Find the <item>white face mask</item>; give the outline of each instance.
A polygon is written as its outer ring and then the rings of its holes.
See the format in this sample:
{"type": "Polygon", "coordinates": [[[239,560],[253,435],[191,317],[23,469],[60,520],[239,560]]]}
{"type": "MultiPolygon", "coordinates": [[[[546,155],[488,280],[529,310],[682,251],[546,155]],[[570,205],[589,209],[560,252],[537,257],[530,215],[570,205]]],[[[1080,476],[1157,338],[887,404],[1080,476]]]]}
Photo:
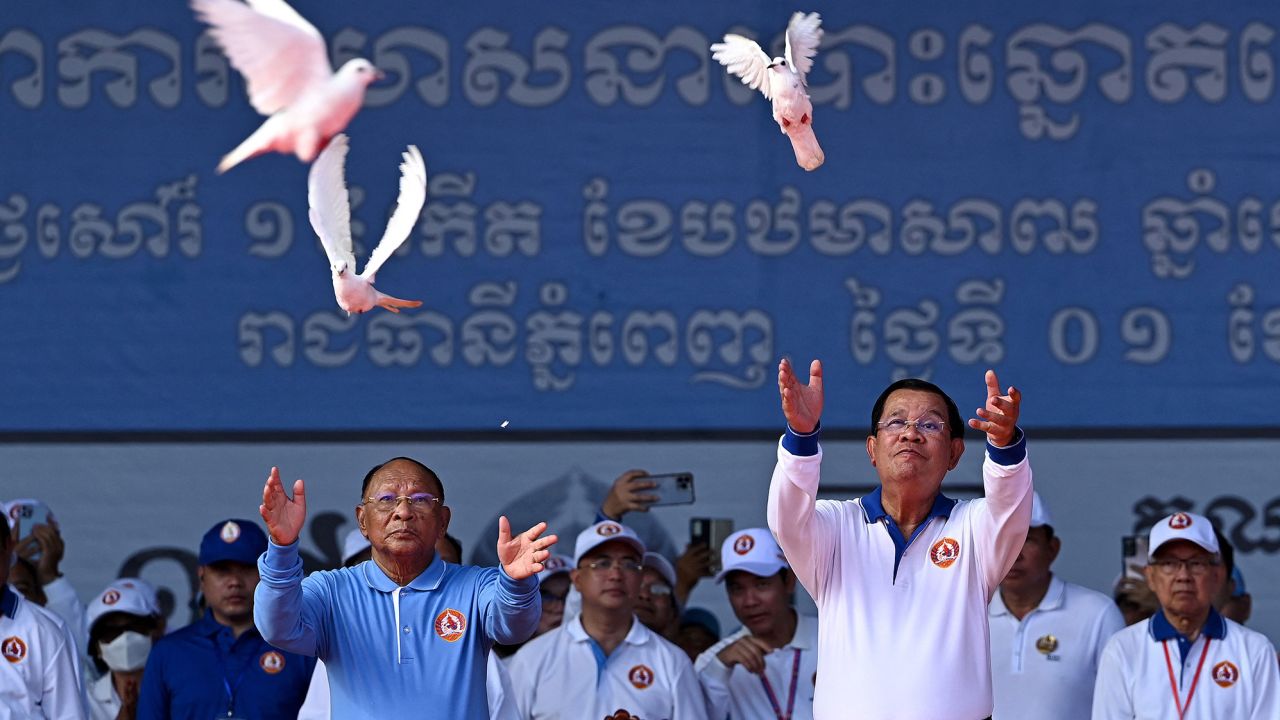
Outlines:
{"type": "Polygon", "coordinates": [[[152,643],[151,637],[132,631],[125,631],[109,643],[99,642],[99,647],[102,660],[111,671],[122,672],[134,671],[144,668],[152,643]]]}

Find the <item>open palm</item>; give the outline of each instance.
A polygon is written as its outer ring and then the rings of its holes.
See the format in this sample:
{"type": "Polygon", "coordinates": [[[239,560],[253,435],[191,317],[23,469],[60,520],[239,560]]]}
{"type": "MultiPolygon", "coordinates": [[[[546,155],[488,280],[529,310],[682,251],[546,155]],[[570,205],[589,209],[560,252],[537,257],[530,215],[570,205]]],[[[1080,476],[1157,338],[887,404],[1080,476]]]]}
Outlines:
{"type": "Polygon", "coordinates": [[[810,433],[817,427],[823,408],[824,399],[821,362],[815,359],[811,362],[808,385],[801,384],[794,372],[789,359],[783,358],[779,365],[778,382],[783,412],[789,426],[798,433],[810,433]]]}

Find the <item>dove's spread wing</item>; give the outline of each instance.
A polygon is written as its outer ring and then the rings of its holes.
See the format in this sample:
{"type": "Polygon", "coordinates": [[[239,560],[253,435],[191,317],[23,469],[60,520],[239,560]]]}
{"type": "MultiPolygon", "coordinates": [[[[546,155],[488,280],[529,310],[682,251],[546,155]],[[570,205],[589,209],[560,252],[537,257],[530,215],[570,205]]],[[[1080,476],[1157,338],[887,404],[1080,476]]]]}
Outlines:
{"type": "Polygon", "coordinates": [[[711,45],[713,58],[726,67],[729,72],[740,77],[743,83],[753,89],[760,89],[767,99],[772,99],[770,85],[768,78],[768,69],[771,59],[754,40],[735,34],[726,34],[722,42],[711,45]]]}
{"type": "Polygon", "coordinates": [[[385,262],[400,246],[411,233],[417,222],[426,198],[426,172],[423,160],[417,146],[410,145],[407,152],[403,153],[404,160],[400,166],[401,171],[400,188],[396,208],[389,220],[382,238],[372,253],[369,261],[361,274],[362,278],[371,279],[385,262]]]}
{"type": "Polygon", "coordinates": [[[344,166],[348,148],[348,140],[346,134],[337,134],[330,142],[311,167],[308,178],[308,189],[309,215],[313,228],[323,244],[331,265],[336,265],[345,261],[349,270],[355,273],[355,261],[352,250],[349,198],[344,176],[344,166]]]}
{"type": "Polygon", "coordinates": [[[287,107],[312,88],[324,84],[332,75],[324,40],[319,31],[282,0],[250,0],[249,6],[238,0],[190,0],[199,19],[211,26],[212,35],[225,52],[231,63],[246,79],[251,104],[262,115],[271,115],[287,107]]]}
{"type": "Polygon", "coordinates": [[[789,65],[799,74],[803,82],[813,65],[813,58],[816,54],[823,32],[820,26],[821,18],[817,12],[807,14],[796,12],[792,17],[786,32],[786,45],[785,56],[789,65]]]}

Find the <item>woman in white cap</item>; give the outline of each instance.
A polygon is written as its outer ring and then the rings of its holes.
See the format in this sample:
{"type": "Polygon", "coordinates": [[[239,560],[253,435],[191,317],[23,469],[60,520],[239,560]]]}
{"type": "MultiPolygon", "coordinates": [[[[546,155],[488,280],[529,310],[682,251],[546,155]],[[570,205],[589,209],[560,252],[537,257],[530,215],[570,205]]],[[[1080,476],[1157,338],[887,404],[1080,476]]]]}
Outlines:
{"type": "Polygon", "coordinates": [[[135,578],[122,578],[111,582],[89,605],[86,615],[88,627],[88,653],[101,676],[87,688],[90,717],[94,720],[132,720],[135,716],[143,672],[153,641],[163,635],[165,623],[159,611],[155,590],[148,582],[135,578]]]}

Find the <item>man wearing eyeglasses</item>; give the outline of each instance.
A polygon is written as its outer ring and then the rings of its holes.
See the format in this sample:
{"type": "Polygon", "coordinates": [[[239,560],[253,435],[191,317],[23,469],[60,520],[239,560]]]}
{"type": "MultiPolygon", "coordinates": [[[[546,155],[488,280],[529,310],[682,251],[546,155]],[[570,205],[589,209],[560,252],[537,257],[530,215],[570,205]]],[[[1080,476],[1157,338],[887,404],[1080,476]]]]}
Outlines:
{"type": "Polygon", "coordinates": [[[501,568],[449,565],[439,558],[434,547],[449,525],[450,511],[443,503],[444,487],[435,472],[413,459],[400,457],[372,468],[365,476],[355,514],[358,525],[371,543],[372,559],[350,568],[317,572],[304,579],[297,541],[305,520],[305,484],[298,479],[289,500],[274,467],[267,481],[260,511],[270,530],[271,542],[259,561],[262,578],[256,593],[255,619],[264,636],[278,647],[322,659],[328,671],[333,716],[344,719],[419,716],[429,710],[433,717],[487,718],[486,659],[493,642],[515,643],[525,640],[537,625],[540,609],[536,576],[557,537],[541,536],[545,522],[513,537],[506,517],[500,518],[497,551],[501,568]]]}
{"type": "Polygon", "coordinates": [[[944,476],[957,465],[965,448],[961,417],[955,404],[937,385],[913,378],[890,384],[874,403],[866,451],[881,486],[867,496],[849,501],[817,500],[822,453],[817,438],[824,400],[821,362],[812,361],[808,385],[798,381],[788,360],[782,360],[778,377],[782,409],[787,422],[769,492],[768,523],[798,579],[814,599],[819,609],[818,677],[813,716],[825,720],[855,715],[866,720],[922,718],[933,720],[976,720],[992,713],[987,604],[1024,543],[1031,513],[1032,484],[1025,439],[1017,424],[1021,394],[1011,387],[1002,395],[995,372],[986,372],[987,401],[968,425],[987,434],[983,500],[956,501],[940,493],[944,476]],[[920,672],[927,671],[927,688],[922,688],[920,672]]]}
{"type": "Polygon", "coordinates": [[[575,568],[569,576],[582,598],[581,614],[549,632],[528,642],[510,661],[510,673],[520,717],[535,720],[599,720],[623,711],[639,719],[706,720],[706,707],[692,666],[684,652],[649,629],[635,617],[634,610],[642,576],[645,547],[633,530],[610,520],[590,526],[578,535],[575,547],[575,568]]]}
{"type": "Polygon", "coordinates": [[[1272,643],[1264,636],[1220,615],[1211,603],[1227,577],[1211,522],[1199,514],[1180,512],[1158,521],[1149,534],[1149,562],[1144,572],[1161,608],[1150,618],[1116,633],[1104,650],[1097,677],[1092,714],[1094,720],[1198,719],[1269,720],[1280,718],[1280,673],[1272,643]]]}

